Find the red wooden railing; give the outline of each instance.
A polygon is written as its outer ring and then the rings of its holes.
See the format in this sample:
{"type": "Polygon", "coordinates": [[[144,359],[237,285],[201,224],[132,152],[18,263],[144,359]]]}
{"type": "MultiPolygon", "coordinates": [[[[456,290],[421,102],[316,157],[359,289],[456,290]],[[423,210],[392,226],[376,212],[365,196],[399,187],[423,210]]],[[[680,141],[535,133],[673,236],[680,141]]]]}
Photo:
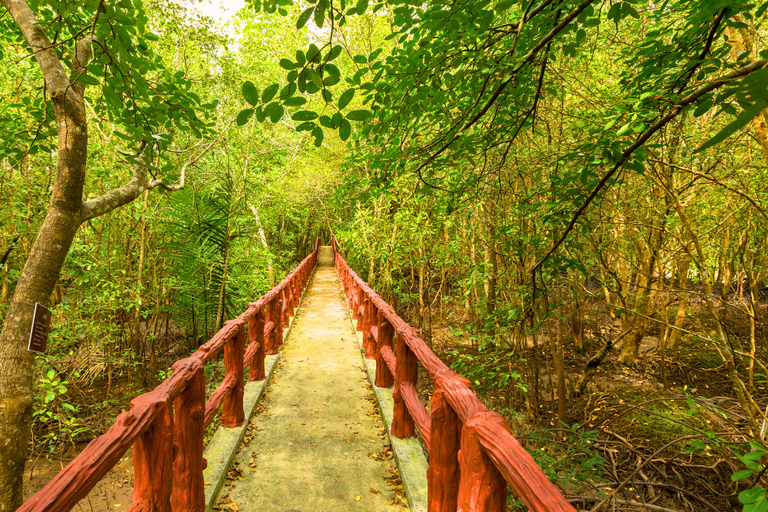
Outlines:
{"type": "Polygon", "coordinates": [[[428,512],[468,511],[500,512],[505,510],[508,485],[532,512],[576,512],[512,435],[505,418],[487,409],[470,389],[469,381],[451,370],[429,349],[416,330],[400,318],[395,311],[354,272],[339,253],[333,239],[334,262],[348,300],[348,305],[357,320],[357,330],[362,332],[365,357],[376,360],[375,385],[381,387],[393,387],[394,408],[391,434],[398,438],[414,437],[416,425],[429,451],[428,486],[428,512]],[[416,389],[418,362],[428,371],[434,385],[430,414],[421,402],[416,389]]]}
{"type": "Polygon", "coordinates": [[[113,426],[102,436],[94,440],[47,485],[23,504],[16,512],[69,512],[121,458],[133,445],[134,480],[133,499],[129,512],[203,512],[205,508],[203,470],[207,464],[203,457],[203,433],[221,407],[221,424],[227,428],[243,424],[244,369],[250,367],[248,381],[265,380],[264,354],[276,354],[282,342],[282,335],[316,264],[320,241],[318,237],[315,250],[296,267],[283,281],[248,307],[244,313],[229,322],[191,356],[174,364],[172,375],[152,391],[141,395],[131,401],[131,409],[117,417],[113,426]],[[206,403],[204,365],[224,349],[225,377],[206,403]]]}

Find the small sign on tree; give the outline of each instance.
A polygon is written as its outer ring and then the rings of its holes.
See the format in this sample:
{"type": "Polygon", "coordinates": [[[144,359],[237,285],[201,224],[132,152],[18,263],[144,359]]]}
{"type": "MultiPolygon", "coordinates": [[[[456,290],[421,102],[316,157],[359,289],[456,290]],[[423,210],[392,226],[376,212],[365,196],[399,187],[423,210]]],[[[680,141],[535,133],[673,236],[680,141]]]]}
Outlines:
{"type": "Polygon", "coordinates": [[[51,320],[51,312],[48,308],[36,302],[30,332],[28,346],[28,351],[39,353],[44,353],[46,348],[51,320]]]}

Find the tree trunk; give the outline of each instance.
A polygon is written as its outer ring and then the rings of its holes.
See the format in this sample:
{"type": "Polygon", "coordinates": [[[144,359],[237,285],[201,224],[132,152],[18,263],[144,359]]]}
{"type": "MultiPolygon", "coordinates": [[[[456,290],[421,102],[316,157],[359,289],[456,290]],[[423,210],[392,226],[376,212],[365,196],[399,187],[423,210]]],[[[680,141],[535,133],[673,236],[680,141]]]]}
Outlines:
{"type": "Polygon", "coordinates": [[[254,217],[258,232],[258,237],[263,247],[268,254],[267,261],[268,278],[270,287],[275,287],[275,277],[272,259],[264,230],[259,215],[258,209],[251,205],[249,205],[250,208],[254,217]]]}
{"type": "MultiPolygon", "coordinates": [[[[141,321],[142,291],[143,276],[146,246],[146,238],[147,225],[145,216],[148,200],[149,190],[144,191],[144,203],[140,222],[141,226],[140,231],[140,246],[136,285],[136,304],[134,314],[132,334],[133,333],[132,347],[136,356],[143,355],[144,344],[142,339],[140,327],[141,321]]],[[[146,381],[146,371],[144,379],[146,381]]]]}
{"type": "MultiPolygon", "coordinates": [[[[87,157],[87,120],[84,101],[84,85],[70,82],[51,44],[33,13],[23,1],[2,0],[3,5],[15,20],[28,42],[43,73],[54,109],[58,130],[58,144],[56,174],[49,208],[23,269],[8,309],[5,323],[0,334],[0,462],[0,510],[14,510],[22,504],[22,476],[27,452],[32,413],[34,354],[26,350],[35,303],[48,304],[68,252],[82,219],[82,199],[87,157]]],[[[74,71],[80,71],[80,62],[86,61],[88,49],[78,44],[73,61],[74,71]]]]}
{"type": "Polygon", "coordinates": [[[223,326],[224,318],[224,306],[228,268],[230,256],[230,247],[229,242],[226,242],[224,259],[223,268],[220,287],[218,297],[218,301],[216,325],[215,329],[218,331],[223,326]]]}
{"type": "Polygon", "coordinates": [[[675,351],[679,349],[680,341],[682,334],[682,329],[685,321],[688,296],[687,289],[688,273],[691,259],[689,254],[687,253],[683,256],[683,260],[680,264],[678,272],[679,286],[680,287],[678,308],[673,329],[667,343],[669,350],[675,351]]]}

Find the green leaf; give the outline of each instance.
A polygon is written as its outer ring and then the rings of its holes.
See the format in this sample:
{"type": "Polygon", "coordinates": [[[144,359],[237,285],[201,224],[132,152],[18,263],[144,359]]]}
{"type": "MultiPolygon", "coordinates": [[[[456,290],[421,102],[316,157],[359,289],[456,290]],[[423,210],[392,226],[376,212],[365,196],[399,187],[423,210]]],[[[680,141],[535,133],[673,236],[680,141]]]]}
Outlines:
{"type": "Polygon", "coordinates": [[[298,67],[299,67],[299,65],[294,63],[290,60],[286,58],[284,58],[279,61],[280,68],[281,67],[286,70],[292,70],[298,67]]]}
{"type": "Polygon", "coordinates": [[[372,113],[367,110],[356,110],[348,113],[346,116],[347,119],[355,121],[363,121],[371,117],[372,113]]]}
{"type": "Polygon", "coordinates": [[[47,391],[46,393],[45,400],[44,398],[45,403],[49,403],[54,400],[56,396],[54,392],[50,391],[47,391]]]}
{"type": "Polygon", "coordinates": [[[328,75],[325,77],[324,84],[327,88],[328,87],[335,85],[340,81],[340,77],[331,75],[329,77],[328,75]]]}
{"type": "Polygon", "coordinates": [[[295,127],[296,131],[309,131],[313,129],[316,125],[317,124],[311,121],[307,121],[300,124],[295,127]]]}
{"type": "Polygon", "coordinates": [[[710,110],[713,104],[712,99],[707,99],[698,104],[694,112],[694,117],[699,117],[704,114],[710,110]]]}
{"type": "Polygon", "coordinates": [[[279,84],[272,84],[263,91],[262,96],[262,103],[266,103],[273,99],[279,88],[279,84]]]}
{"type": "Polygon", "coordinates": [[[315,137],[314,144],[317,147],[321,147],[323,140],[323,131],[321,127],[317,126],[312,130],[312,135],[315,137]]]}
{"type": "Polygon", "coordinates": [[[764,489],[758,488],[753,488],[742,491],[738,496],[739,501],[743,504],[749,504],[754,502],[760,498],[762,494],[763,497],[765,493],[764,489]]]}
{"type": "Polygon", "coordinates": [[[355,8],[355,10],[359,16],[365,13],[368,8],[369,2],[369,0],[358,0],[358,1],[355,8]]]}
{"type": "Polygon", "coordinates": [[[355,88],[351,88],[346,91],[339,97],[338,106],[339,110],[343,109],[350,103],[354,96],[355,92],[355,88]]]}
{"type": "Polygon", "coordinates": [[[768,101],[760,98],[755,104],[746,109],[732,122],[725,127],[717,134],[694,151],[694,155],[723,141],[750,122],[764,109],[768,106],[768,101]]]}
{"type": "Polygon", "coordinates": [[[622,126],[617,132],[617,136],[622,136],[630,131],[632,124],[631,122],[622,126]]]}
{"type": "Polygon", "coordinates": [[[747,478],[753,475],[754,473],[753,471],[749,470],[741,470],[731,475],[731,480],[734,481],[743,480],[741,479],[747,478]]]}
{"type": "Polygon", "coordinates": [[[312,111],[299,111],[292,115],[292,119],[296,121],[310,121],[318,118],[318,114],[312,111]]]}
{"type": "Polygon", "coordinates": [[[77,81],[83,84],[88,85],[99,85],[102,83],[98,79],[85,73],[83,73],[78,77],[77,81]]]}
{"type": "Polygon", "coordinates": [[[252,82],[246,81],[242,86],[242,93],[244,98],[250,105],[255,106],[259,103],[259,96],[258,91],[252,82]]]}
{"type": "Polygon", "coordinates": [[[50,368],[46,374],[46,377],[50,380],[54,378],[56,374],[55,370],[51,369],[50,368]]]}
{"type": "Polygon", "coordinates": [[[327,0],[319,0],[314,12],[314,21],[318,28],[322,28],[324,23],[325,15],[325,11],[327,7],[327,0]]]}
{"type": "Polygon", "coordinates": [[[312,6],[304,10],[299,16],[296,23],[296,29],[300,29],[305,26],[307,22],[312,15],[315,8],[316,7],[312,6]]]}
{"type": "Polygon", "coordinates": [[[122,100],[119,94],[110,87],[106,86],[102,86],[102,91],[103,95],[107,102],[113,106],[118,107],[122,106],[122,100]]]}
{"type": "Polygon", "coordinates": [[[312,62],[319,54],[320,52],[318,48],[315,44],[310,44],[310,45],[306,53],[306,58],[308,62],[312,62]]]}
{"type": "Polygon", "coordinates": [[[242,126],[246,124],[254,113],[254,109],[250,108],[249,109],[245,109],[240,112],[236,118],[236,122],[238,126],[242,126]]]}
{"type": "Polygon", "coordinates": [[[297,106],[301,106],[307,103],[307,102],[306,98],[298,96],[297,96],[286,99],[283,103],[286,106],[294,107],[297,106]]]}
{"type": "Polygon", "coordinates": [[[283,116],[284,112],[284,109],[282,105],[276,105],[278,106],[274,107],[270,113],[270,120],[272,123],[276,123],[280,121],[280,120],[283,116]]]}
{"type": "Polygon", "coordinates": [[[365,56],[361,55],[355,55],[353,58],[354,62],[357,63],[362,64],[366,64],[367,62],[367,60],[365,56]]]}
{"type": "Polygon", "coordinates": [[[351,133],[351,125],[347,119],[343,119],[340,126],[339,131],[339,135],[342,141],[346,141],[349,137],[351,133]]]}
{"type": "Polygon", "coordinates": [[[311,80],[318,88],[322,88],[323,86],[322,80],[319,74],[314,69],[310,69],[309,71],[311,80]]]}
{"type": "Polygon", "coordinates": [[[311,121],[307,121],[300,124],[295,127],[296,131],[309,131],[313,129],[316,125],[317,124],[311,121]]]}

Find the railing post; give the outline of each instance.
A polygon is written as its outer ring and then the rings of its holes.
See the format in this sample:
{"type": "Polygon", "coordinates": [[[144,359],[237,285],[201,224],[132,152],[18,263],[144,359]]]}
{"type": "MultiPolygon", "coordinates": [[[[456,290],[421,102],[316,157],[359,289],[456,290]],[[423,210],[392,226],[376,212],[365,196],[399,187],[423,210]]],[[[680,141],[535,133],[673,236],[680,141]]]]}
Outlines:
{"type": "Polygon", "coordinates": [[[402,334],[398,332],[396,344],[396,365],[395,386],[393,392],[394,403],[393,410],[393,418],[391,430],[392,434],[399,439],[413,437],[415,433],[414,421],[408,410],[400,392],[400,387],[403,383],[410,382],[415,386],[417,381],[418,373],[418,361],[416,356],[407,345],[402,334]]]}
{"type": "Polygon", "coordinates": [[[232,428],[243,424],[244,418],[243,400],[244,394],[244,361],[245,327],[242,321],[235,336],[231,339],[227,341],[224,347],[225,378],[233,374],[235,381],[235,385],[231,392],[224,399],[221,418],[221,423],[223,427],[232,428]]]}
{"type": "Polygon", "coordinates": [[[248,327],[249,345],[253,345],[254,343],[258,343],[258,347],[253,354],[249,363],[249,382],[256,381],[260,381],[266,378],[264,365],[265,359],[265,348],[264,329],[265,323],[264,312],[260,308],[249,321],[248,327]]]}
{"type": "Polygon", "coordinates": [[[452,372],[441,372],[434,377],[434,392],[431,400],[430,457],[427,475],[428,487],[428,512],[456,512],[460,480],[459,453],[462,428],[461,421],[446,399],[444,385],[447,380],[458,379],[461,384],[469,388],[469,381],[463,377],[452,372]]]}
{"type": "Polygon", "coordinates": [[[498,425],[508,430],[507,425],[499,415],[488,411],[478,411],[465,423],[461,435],[461,447],[459,457],[460,472],[461,478],[458,499],[458,511],[504,512],[506,505],[507,484],[503,477],[485,452],[479,440],[478,429],[482,427],[486,429],[491,425],[498,425]]]}
{"type": "MultiPolygon", "coordinates": [[[[193,373],[185,389],[174,401],[174,429],[179,450],[173,465],[174,479],[171,500],[171,508],[176,512],[205,512],[205,496],[203,476],[203,447],[204,433],[205,383],[204,364],[199,360],[194,358],[190,364],[194,365],[193,373]]],[[[178,365],[174,365],[175,372],[178,365]]]]}
{"type": "Polygon", "coordinates": [[[149,428],[133,445],[134,485],[132,502],[129,512],[171,512],[171,496],[173,488],[173,422],[170,404],[164,402],[159,405],[159,411],[149,428]]]}
{"type": "Polygon", "coordinates": [[[278,297],[276,297],[266,304],[267,315],[266,319],[265,330],[268,330],[265,337],[265,354],[274,355],[278,353],[278,345],[277,341],[278,333],[278,327],[280,324],[280,320],[278,311],[279,303],[278,297]]]}
{"type": "Polygon", "coordinates": [[[377,314],[377,310],[374,305],[372,300],[366,296],[363,318],[363,327],[362,331],[363,335],[363,345],[365,352],[364,359],[376,359],[376,344],[372,334],[372,330],[377,314]]]}
{"type": "Polygon", "coordinates": [[[381,354],[382,347],[387,346],[392,347],[392,341],[393,329],[391,325],[384,317],[383,313],[380,310],[378,317],[379,338],[376,351],[376,365],[375,386],[383,388],[388,388],[392,386],[394,382],[394,377],[381,354]]]}
{"type": "MultiPolygon", "coordinates": [[[[289,326],[290,309],[290,304],[289,283],[282,290],[280,296],[281,310],[281,320],[280,324],[283,329],[289,326]]],[[[279,345],[282,345],[282,336],[279,340],[279,345]]]]}

